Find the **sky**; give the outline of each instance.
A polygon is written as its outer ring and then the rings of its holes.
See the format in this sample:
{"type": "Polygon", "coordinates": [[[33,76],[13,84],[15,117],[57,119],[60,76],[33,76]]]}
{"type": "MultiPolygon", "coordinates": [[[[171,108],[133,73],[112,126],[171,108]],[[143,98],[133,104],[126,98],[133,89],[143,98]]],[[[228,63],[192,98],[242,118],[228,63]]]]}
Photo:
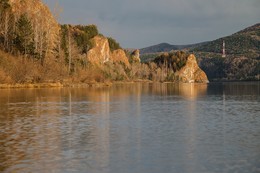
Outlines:
{"type": "Polygon", "coordinates": [[[205,41],[209,41],[232,34],[245,28],[260,22],[260,0],[43,0],[50,8],[54,13],[58,14],[58,21],[63,24],[80,24],[84,25],[93,24],[97,25],[100,32],[106,36],[112,37],[118,41],[123,48],[142,48],[161,43],[166,43],[178,45],[185,44],[191,44],[205,41]]]}

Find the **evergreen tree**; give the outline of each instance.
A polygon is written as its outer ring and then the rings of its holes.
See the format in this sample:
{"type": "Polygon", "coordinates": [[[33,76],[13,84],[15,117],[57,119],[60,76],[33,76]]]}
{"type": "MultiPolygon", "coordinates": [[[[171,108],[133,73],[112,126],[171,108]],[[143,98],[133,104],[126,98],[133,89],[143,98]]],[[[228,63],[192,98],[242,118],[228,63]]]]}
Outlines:
{"type": "Polygon", "coordinates": [[[34,42],[33,37],[34,39],[34,34],[33,29],[31,23],[26,14],[22,14],[16,24],[17,28],[16,35],[16,39],[15,41],[17,48],[20,52],[21,53],[25,55],[28,54],[34,54],[34,42]]]}

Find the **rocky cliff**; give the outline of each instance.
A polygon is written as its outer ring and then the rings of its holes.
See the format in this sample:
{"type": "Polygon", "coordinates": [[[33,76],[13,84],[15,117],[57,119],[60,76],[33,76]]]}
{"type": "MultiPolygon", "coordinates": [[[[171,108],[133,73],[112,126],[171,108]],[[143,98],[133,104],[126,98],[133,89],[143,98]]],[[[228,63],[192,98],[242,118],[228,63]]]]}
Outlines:
{"type": "Polygon", "coordinates": [[[87,60],[92,63],[99,64],[105,63],[106,62],[110,60],[110,53],[109,44],[107,38],[106,38],[102,36],[95,36],[91,41],[93,45],[92,49],[89,50],[87,54],[87,60]]]}
{"type": "Polygon", "coordinates": [[[130,67],[130,65],[127,57],[124,51],[125,50],[120,49],[113,51],[111,54],[111,58],[112,62],[119,62],[124,64],[128,67],[130,67]]]}
{"type": "Polygon", "coordinates": [[[95,64],[102,64],[109,61],[116,63],[122,63],[129,67],[130,65],[125,53],[122,49],[118,49],[113,51],[110,50],[108,39],[105,37],[101,36],[97,35],[99,36],[95,36],[91,41],[93,45],[92,49],[89,50],[87,54],[87,61],[88,61],[95,64]]]}
{"type": "Polygon", "coordinates": [[[199,68],[196,58],[192,53],[188,58],[185,66],[181,68],[181,69],[178,73],[179,79],[181,82],[188,83],[208,83],[209,81],[205,72],[199,68]]]}

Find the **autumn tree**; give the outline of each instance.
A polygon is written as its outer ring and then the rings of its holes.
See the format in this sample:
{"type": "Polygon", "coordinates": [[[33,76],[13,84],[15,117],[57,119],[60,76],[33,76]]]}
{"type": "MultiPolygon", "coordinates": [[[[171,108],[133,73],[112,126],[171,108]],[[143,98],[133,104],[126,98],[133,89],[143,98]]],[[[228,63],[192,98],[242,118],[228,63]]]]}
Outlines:
{"type": "Polygon", "coordinates": [[[10,44],[11,40],[10,38],[12,35],[12,24],[11,24],[13,20],[13,16],[12,14],[11,7],[8,0],[1,0],[0,3],[0,38],[1,36],[3,40],[1,41],[3,45],[5,50],[9,50],[10,48],[10,44]]]}

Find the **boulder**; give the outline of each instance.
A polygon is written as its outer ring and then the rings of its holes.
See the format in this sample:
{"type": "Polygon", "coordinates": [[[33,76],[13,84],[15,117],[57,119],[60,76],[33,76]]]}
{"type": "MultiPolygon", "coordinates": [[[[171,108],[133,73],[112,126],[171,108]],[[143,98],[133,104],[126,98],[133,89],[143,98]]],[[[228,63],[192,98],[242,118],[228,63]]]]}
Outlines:
{"type": "Polygon", "coordinates": [[[196,58],[192,53],[188,58],[185,66],[181,68],[178,75],[181,82],[188,83],[208,83],[209,81],[205,72],[199,68],[196,58]]]}

